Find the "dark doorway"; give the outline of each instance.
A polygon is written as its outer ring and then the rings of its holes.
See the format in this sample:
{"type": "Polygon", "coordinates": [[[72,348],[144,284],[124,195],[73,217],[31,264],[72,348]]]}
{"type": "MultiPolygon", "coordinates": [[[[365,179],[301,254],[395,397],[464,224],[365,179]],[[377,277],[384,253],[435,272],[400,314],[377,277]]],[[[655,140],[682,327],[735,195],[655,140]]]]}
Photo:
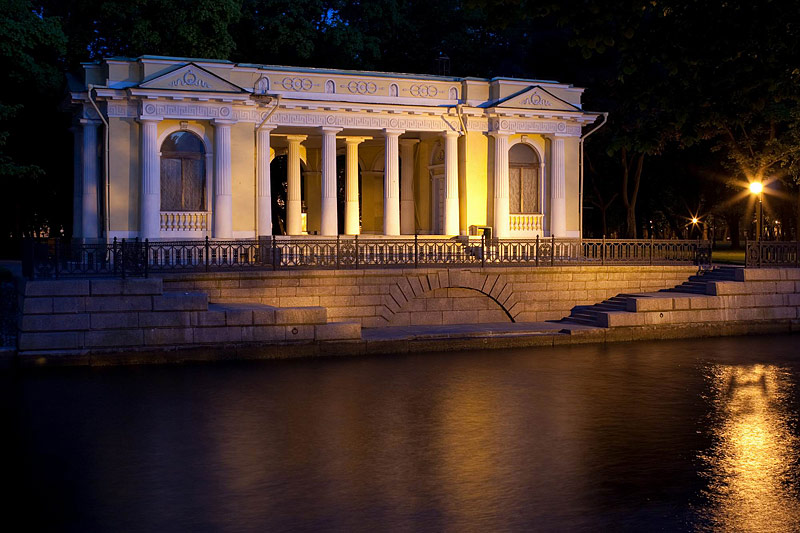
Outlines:
{"type": "MultiPolygon", "coordinates": [[[[337,180],[337,214],[338,232],[340,235],[345,233],[345,223],[344,225],[345,215],[346,193],[345,187],[346,183],[346,155],[338,155],[336,160],[337,180]]],[[[362,178],[361,169],[359,165],[358,170],[358,199],[359,221],[359,228],[361,227],[362,213],[362,178]]]]}
{"type": "MultiPolygon", "coordinates": [[[[275,157],[270,165],[270,174],[272,205],[272,234],[277,235],[286,235],[286,210],[288,183],[287,178],[288,157],[284,154],[275,157]]],[[[304,165],[301,160],[301,201],[305,203],[305,170],[304,165]]]]}

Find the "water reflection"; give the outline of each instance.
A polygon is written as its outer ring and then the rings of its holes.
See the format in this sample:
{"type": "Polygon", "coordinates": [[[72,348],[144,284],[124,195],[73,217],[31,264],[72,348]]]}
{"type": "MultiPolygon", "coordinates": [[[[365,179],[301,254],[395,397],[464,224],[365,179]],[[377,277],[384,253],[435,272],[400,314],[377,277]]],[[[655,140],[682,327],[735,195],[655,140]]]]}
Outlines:
{"type": "Polygon", "coordinates": [[[706,455],[700,457],[708,477],[708,488],[705,493],[706,503],[700,514],[704,529],[718,531],[756,531],[787,532],[800,530],[800,499],[798,495],[798,438],[795,432],[795,421],[791,408],[792,381],[789,372],[776,366],[756,364],[748,366],[714,365],[708,374],[712,389],[711,433],[714,444],[706,455]]]}

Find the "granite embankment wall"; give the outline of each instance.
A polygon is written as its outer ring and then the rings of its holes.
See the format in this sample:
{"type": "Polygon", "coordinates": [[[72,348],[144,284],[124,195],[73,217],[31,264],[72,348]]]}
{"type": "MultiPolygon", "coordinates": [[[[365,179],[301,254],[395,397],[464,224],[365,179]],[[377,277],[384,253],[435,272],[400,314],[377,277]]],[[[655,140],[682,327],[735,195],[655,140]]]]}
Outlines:
{"type": "Polygon", "coordinates": [[[563,318],[575,305],[590,305],[620,293],[655,291],[676,286],[698,271],[694,266],[594,266],[568,267],[531,267],[356,270],[307,270],[172,275],[164,278],[164,289],[206,292],[212,302],[259,303],[274,306],[320,306],[326,308],[328,321],[356,321],[366,328],[389,326],[485,323],[506,321],[529,322],[563,318]]]}
{"type": "Polygon", "coordinates": [[[246,344],[275,345],[290,343],[309,343],[317,340],[336,341],[361,339],[361,328],[359,323],[329,322],[325,309],[317,306],[277,308],[265,305],[241,304],[219,305],[209,304],[207,293],[192,291],[164,291],[162,279],[98,279],[83,280],[30,281],[21,285],[18,348],[18,356],[30,358],[61,355],[77,357],[72,363],[80,363],[80,357],[124,351],[145,351],[156,352],[191,347],[206,347],[219,350],[223,346],[246,344]]]}
{"type": "Polygon", "coordinates": [[[800,316],[800,268],[756,268],[736,270],[734,281],[710,281],[706,283],[706,294],[692,294],[665,292],[626,296],[627,311],[608,311],[599,313],[600,325],[607,328],[631,328],[661,326],[679,326],[697,324],[719,325],[726,324],[763,322],[782,323],[795,330],[800,316]]]}

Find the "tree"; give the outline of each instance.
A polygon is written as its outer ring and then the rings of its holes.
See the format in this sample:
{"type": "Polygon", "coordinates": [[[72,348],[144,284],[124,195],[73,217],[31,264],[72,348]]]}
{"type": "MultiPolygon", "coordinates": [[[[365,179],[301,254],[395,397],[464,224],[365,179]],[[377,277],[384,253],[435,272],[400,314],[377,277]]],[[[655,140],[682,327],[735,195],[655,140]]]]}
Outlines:
{"type": "Polygon", "coordinates": [[[51,105],[63,79],[59,66],[59,58],[63,53],[66,39],[60,28],[58,21],[35,12],[29,0],[0,0],[0,10],[4,14],[0,20],[0,68],[5,75],[0,94],[0,177],[7,197],[14,200],[0,215],[0,239],[19,238],[51,223],[43,206],[48,204],[43,200],[51,192],[45,171],[46,163],[41,160],[41,146],[35,146],[18,133],[29,131],[42,111],[42,102],[51,105]]]}

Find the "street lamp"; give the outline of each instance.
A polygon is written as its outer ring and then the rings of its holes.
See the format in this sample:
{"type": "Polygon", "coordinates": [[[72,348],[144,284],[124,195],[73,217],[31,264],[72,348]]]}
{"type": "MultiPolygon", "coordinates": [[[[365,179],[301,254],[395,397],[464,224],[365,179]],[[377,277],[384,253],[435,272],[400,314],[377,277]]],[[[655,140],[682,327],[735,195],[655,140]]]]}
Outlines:
{"type": "Polygon", "coordinates": [[[760,241],[761,237],[762,208],[763,184],[759,181],[754,181],[749,184],[750,192],[758,196],[758,209],[757,224],[756,228],[757,232],[757,240],[760,241]]]}

